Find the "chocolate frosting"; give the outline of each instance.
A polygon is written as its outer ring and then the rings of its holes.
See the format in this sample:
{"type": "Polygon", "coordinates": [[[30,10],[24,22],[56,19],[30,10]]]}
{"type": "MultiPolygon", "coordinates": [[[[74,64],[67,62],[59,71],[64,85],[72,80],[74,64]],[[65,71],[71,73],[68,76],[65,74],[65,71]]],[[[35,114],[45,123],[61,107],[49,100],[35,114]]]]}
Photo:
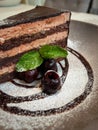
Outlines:
{"type": "Polygon", "coordinates": [[[64,11],[59,10],[46,7],[42,6],[37,6],[37,7],[31,10],[24,12],[21,13],[16,15],[12,16],[0,21],[0,29],[9,27],[24,23],[31,22],[33,22],[37,20],[41,20],[47,18],[56,16],[64,12],[69,12],[67,11],[66,11],[62,10],[64,11]]]}

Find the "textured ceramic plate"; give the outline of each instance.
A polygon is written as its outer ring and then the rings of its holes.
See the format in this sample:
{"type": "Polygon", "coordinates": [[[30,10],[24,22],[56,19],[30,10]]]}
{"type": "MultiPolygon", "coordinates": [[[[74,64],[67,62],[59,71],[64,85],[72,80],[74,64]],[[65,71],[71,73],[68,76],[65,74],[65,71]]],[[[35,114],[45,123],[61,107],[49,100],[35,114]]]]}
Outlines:
{"type": "Polygon", "coordinates": [[[0,94],[1,98],[0,100],[6,103],[1,102],[0,117],[0,125],[2,129],[15,129],[13,130],[22,129],[46,129],[51,127],[51,129],[64,129],[66,128],[70,130],[77,129],[79,130],[84,124],[84,122],[87,122],[97,117],[98,112],[97,111],[98,105],[96,98],[97,93],[98,95],[98,90],[97,86],[98,82],[97,80],[98,66],[97,49],[98,51],[98,27],[93,25],[80,22],[72,21],[71,23],[70,30],[70,34],[68,44],[68,48],[67,48],[69,53],[68,58],[68,64],[69,64],[67,76],[64,84],[62,88],[58,93],[51,96],[45,97],[46,98],[37,99],[37,97],[32,98],[32,95],[37,94],[41,92],[40,88],[29,88],[29,89],[16,86],[10,82],[5,83],[0,85],[0,89],[1,93],[0,94]],[[7,98],[5,98],[6,96],[7,94],[7,98]],[[96,112],[96,114],[93,113],[96,112]],[[23,99],[24,101],[21,100],[23,99]]]}

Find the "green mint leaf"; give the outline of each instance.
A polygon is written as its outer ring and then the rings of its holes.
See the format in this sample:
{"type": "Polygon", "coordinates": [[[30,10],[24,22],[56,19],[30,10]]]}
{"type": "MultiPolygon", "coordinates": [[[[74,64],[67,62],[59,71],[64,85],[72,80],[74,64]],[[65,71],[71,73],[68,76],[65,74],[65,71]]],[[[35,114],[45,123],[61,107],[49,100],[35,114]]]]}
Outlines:
{"type": "Polygon", "coordinates": [[[43,46],[39,49],[39,51],[40,53],[43,58],[47,59],[54,58],[54,59],[61,58],[65,58],[68,54],[66,50],[56,45],[45,45],[43,46]]]}
{"type": "Polygon", "coordinates": [[[21,72],[30,70],[34,69],[38,67],[42,64],[43,60],[43,59],[40,55],[38,51],[33,51],[29,52],[25,54],[21,57],[16,65],[16,70],[17,72],[21,72]]]}

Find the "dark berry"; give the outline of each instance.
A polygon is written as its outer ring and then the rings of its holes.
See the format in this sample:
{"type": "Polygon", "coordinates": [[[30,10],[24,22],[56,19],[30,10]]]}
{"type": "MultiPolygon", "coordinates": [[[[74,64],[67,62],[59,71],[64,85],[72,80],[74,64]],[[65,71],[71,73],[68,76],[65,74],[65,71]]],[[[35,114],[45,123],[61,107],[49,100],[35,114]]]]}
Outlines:
{"type": "Polygon", "coordinates": [[[30,83],[37,79],[38,74],[38,70],[37,69],[33,69],[33,70],[26,71],[25,73],[24,80],[28,83],[30,83]]]}
{"type": "Polygon", "coordinates": [[[41,68],[42,73],[44,74],[46,71],[51,70],[57,71],[57,67],[56,62],[54,59],[48,59],[44,60],[44,61],[40,68],[41,68]]]}
{"type": "Polygon", "coordinates": [[[32,69],[34,70],[31,70],[23,72],[17,72],[16,74],[17,78],[22,79],[20,80],[24,80],[28,83],[30,83],[37,79],[37,77],[39,73],[37,69],[32,69]]]}
{"type": "Polygon", "coordinates": [[[44,92],[48,94],[54,94],[55,93],[61,88],[60,79],[59,75],[57,74],[58,73],[52,70],[50,70],[46,72],[41,81],[43,92],[44,92]]]}
{"type": "Polygon", "coordinates": [[[17,78],[23,80],[24,80],[25,74],[25,72],[17,72],[16,75],[17,78]]]}

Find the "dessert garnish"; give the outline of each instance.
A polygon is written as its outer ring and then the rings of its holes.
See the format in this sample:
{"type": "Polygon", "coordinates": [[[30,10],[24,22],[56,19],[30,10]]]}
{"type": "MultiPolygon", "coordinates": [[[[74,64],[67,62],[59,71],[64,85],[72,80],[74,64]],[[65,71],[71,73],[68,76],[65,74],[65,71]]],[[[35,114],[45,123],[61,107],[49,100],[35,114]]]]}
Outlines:
{"type": "Polygon", "coordinates": [[[30,83],[37,79],[39,73],[38,69],[32,69],[34,70],[30,70],[22,72],[18,72],[17,75],[19,79],[23,80],[28,83],[30,83]]]}
{"type": "Polygon", "coordinates": [[[57,74],[58,73],[52,70],[48,70],[43,77],[41,81],[42,85],[43,92],[47,93],[48,94],[54,94],[55,93],[61,88],[60,79],[59,75],[57,74]]]}
{"type": "Polygon", "coordinates": [[[57,67],[56,60],[54,59],[44,59],[43,63],[41,64],[40,69],[41,73],[43,74],[49,70],[52,70],[57,71],[57,67]],[[44,69],[43,70],[43,68],[44,68],[44,69]]]}
{"type": "Polygon", "coordinates": [[[35,69],[40,66],[43,62],[43,58],[41,57],[39,52],[37,51],[32,51],[27,53],[26,52],[23,56],[22,54],[22,58],[21,56],[20,58],[16,65],[16,71],[18,72],[22,72],[30,70],[35,69]]]}
{"type": "Polygon", "coordinates": [[[56,45],[45,45],[40,48],[40,49],[32,51],[27,53],[22,56],[21,57],[17,63],[16,66],[16,72],[18,72],[18,78],[23,80],[27,82],[28,83],[30,83],[36,80],[37,80],[39,74],[43,75],[42,76],[41,82],[41,86],[44,92],[48,94],[52,94],[56,92],[61,88],[60,82],[60,78],[57,72],[55,71],[57,71],[57,67],[56,60],[59,58],[66,58],[66,57],[68,54],[66,50],[56,45]]]}
{"type": "Polygon", "coordinates": [[[61,58],[65,58],[68,54],[66,50],[59,46],[55,45],[46,45],[42,46],[39,50],[39,51],[41,55],[44,59],[49,59],[53,58],[54,59],[61,58]]]}

